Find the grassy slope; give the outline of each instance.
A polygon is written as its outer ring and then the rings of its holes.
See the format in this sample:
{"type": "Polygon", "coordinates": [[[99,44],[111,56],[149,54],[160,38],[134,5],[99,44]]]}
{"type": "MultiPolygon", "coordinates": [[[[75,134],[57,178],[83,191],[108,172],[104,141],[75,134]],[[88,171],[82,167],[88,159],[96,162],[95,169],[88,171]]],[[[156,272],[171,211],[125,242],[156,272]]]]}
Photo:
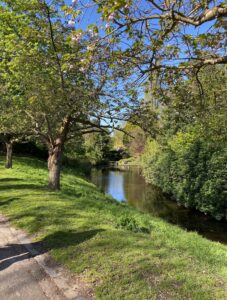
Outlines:
{"type": "Polygon", "coordinates": [[[177,227],[168,224],[158,219],[151,218],[148,214],[143,214],[116,202],[100,193],[92,184],[73,174],[69,169],[64,171],[63,180],[63,190],[58,193],[51,193],[45,187],[47,174],[44,163],[33,159],[20,158],[15,162],[13,170],[6,170],[0,166],[0,211],[9,216],[14,224],[32,234],[36,234],[36,241],[43,241],[50,250],[53,257],[68,267],[71,271],[82,274],[85,279],[93,283],[97,299],[129,300],[162,299],[219,299],[227,299],[227,247],[218,243],[211,242],[194,233],[188,233],[177,227]],[[115,229],[116,219],[124,213],[132,216],[142,223],[150,223],[152,227],[151,234],[133,233],[126,230],[115,229]]]}

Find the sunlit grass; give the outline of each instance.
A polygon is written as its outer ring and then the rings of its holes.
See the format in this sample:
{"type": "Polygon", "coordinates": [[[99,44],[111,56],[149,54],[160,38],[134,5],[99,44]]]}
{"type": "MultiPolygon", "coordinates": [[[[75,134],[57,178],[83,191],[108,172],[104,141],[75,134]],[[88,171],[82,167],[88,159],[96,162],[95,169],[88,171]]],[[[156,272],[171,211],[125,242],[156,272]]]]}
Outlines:
{"type": "MultiPolygon", "coordinates": [[[[56,260],[64,264],[72,271],[80,274],[93,285],[97,299],[127,300],[164,299],[227,299],[227,247],[218,243],[209,241],[194,233],[189,233],[177,227],[118,203],[109,197],[104,195],[97,190],[95,186],[79,176],[76,170],[64,170],[62,178],[62,191],[58,193],[49,192],[46,186],[47,173],[45,163],[34,159],[22,158],[16,160],[13,170],[7,170],[0,166],[0,211],[9,217],[12,223],[35,235],[36,241],[42,241],[56,260]],[[151,227],[151,234],[136,233],[116,228],[117,221],[121,215],[126,215],[137,220],[139,224],[151,227]]],[[[0,161],[2,167],[4,162],[0,161]]]]}

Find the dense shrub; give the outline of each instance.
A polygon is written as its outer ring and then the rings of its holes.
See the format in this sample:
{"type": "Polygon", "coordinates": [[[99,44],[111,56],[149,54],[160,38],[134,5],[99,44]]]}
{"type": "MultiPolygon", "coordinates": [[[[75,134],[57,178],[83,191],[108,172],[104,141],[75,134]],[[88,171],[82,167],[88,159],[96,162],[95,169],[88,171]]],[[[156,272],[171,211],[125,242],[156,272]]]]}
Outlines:
{"type": "Polygon", "coordinates": [[[195,208],[205,213],[209,213],[218,219],[227,218],[227,191],[226,187],[227,173],[227,150],[226,143],[215,143],[201,138],[194,132],[183,133],[178,133],[168,141],[167,145],[162,147],[155,142],[150,142],[146,149],[143,159],[143,172],[147,181],[161,187],[164,192],[171,193],[177,201],[187,207],[195,208]]]}

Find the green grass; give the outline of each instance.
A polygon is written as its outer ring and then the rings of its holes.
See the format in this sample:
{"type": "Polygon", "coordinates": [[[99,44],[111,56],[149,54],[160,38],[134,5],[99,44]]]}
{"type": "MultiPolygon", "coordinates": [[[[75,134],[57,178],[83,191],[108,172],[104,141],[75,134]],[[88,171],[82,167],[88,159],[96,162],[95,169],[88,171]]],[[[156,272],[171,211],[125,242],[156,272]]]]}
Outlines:
{"type": "MultiPolygon", "coordinates": [[[[227,299],[227,246],[209,241],[194,233],[190,233],[156,218],[152,218],[149,214],[144,214],[117,202],[101,193],[90,183],[77,174],[75,170],[65,169],[62,178],[62,191],[58,193],[49,192],[45,186],[47,176],[46,165],[41,161],[29,158],[18,158],[14,163],[14,168],[10,171],[0,167],[0,211],[9,217],[13,224],[35,235],[35,241],[42,241],[55,259],[68,267],[71,271],[79,274],[87,281],[92,283],[97,299],[110,300],[123,300],[180,299],[195,299],[216,300],[227,299]],[[117,227],[119,220],[123,215],[136,221],[139,226],[152,228],[150,233],[135,232],[117,227]]],[[[4,161],[0,161],[1,167],[4,161]]]]}

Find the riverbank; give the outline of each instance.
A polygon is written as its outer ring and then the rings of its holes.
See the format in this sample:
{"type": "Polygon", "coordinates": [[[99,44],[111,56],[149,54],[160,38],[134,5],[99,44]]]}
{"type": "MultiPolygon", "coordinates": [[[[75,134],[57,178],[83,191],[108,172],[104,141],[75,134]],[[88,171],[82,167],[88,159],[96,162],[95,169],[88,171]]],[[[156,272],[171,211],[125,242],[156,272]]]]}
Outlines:
{"type": "Polygon", "coordinates": [[[227,245],[227,221],[223,220],[220,221],[216,220],[211,216],[200,212],[194,209],[187,208],[182,205],[180,205],[169,195],[163,193],[161,189],[151,184],[147,183],[141,173],[141,169],[137,166],[132,166],[122,167],[117,166],[113,167],[92,168],[89,178],[98,188],[115,199],[120,202],[124,201],[130,206],[135,208],[140,211],[151,214],[151,217],[158,217],[172,224],[175,224],[188,231],[195,231],[207,239],[220,242],[227,245]]]}
{"type": "Polygon", "coordinates": [[[169,224],[157,218],[152,218],[147,214],[141,213],[123,204],[119,203],[99,192],[95,186],[84,179],[74,170],[64,169],[62,180],[62,191],[58,193],[49,192],[46,187],[47,172],[45,163],[34,159],[20,158],[15,161],[13,170],[7,170],[0,166],[0,211],[11,219],[12,223],[35,236],[35,240],[43,243],[53,257],[72,271],[78,274],[86,281],[92,284],[97,298],[105,300],[112,299],[139,299],[227,299],[227,268],[225,264],[227,257],[227,247],[218,243],[209,241],[194,233],[189,233],[175,226],[169,224]]]}
{"type": "Polygon", "coordinates": [[[117,162],[117,166],[122,167],[136,166],[140,167],[141,165],[140,157],[128,157],[130,158],[125,158],[120,160],[117,162]]]}

